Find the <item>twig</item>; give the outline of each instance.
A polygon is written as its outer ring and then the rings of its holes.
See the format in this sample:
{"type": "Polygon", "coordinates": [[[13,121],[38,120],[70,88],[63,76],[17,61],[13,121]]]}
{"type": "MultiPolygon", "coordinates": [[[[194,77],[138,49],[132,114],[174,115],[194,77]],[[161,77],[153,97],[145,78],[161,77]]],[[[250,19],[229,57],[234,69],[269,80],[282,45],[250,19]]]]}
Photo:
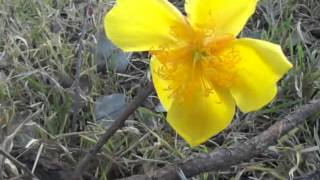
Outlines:
{"type": "Polygon", "coordinates": [[[43,146],[42,142],[39,148],[38,152],[36,156],[36,158],[33,165],[32,169],[32,173],[34,173],[40,158],[41,154],[43,150],[44,144],[43,146]]]}
{"type": "Polygon", "coordinates": [[[182,172],[188,178],[198,175],[205,172],[221,170],[248,160],[257,155],[263,152],[270,146],[276,143],[277,139],[278,139],[300,124],[304,122],[305,119],[315,114],[320,112],[320,99],[311,102],[301,107],[297,110],[290,114],[284,117],[283,120],[277,122],[266,130],[260,134],[243,143],[238,143],[234,145],[227,149],[219,149],[208,154],[202,154],[196,157],[177,164],[169,166],[156,170],[145,175],[132,176],[121,180],[179,180],[178,171],[182,172]]]}
{"type": "Polygon", "coordinates": [[[18,167],[22,169],[28,176],[35,179],[40,179],[36,177],[27,167],[28,166],[26,166],[15,158],[1,148],[0,149],[0,154],[7,158],[8,159],[12,162],[18,167]]]}
{"type": "Polygon", "coordinates": [[[138,94],[127,107],[124,111],[114,122],[109,129],[107,129],[105,133],[100,137],[98,141],[88,152],[85,156],[79,163],[75,169],[75,170],[72,177],[73,180],[80,179],[80,178],[82,174],[85,170],[88,165],[88,164],[97,154],[103,146],[112,136],[117,130],[123,127],[126,120],[144,101],[153,91],[154,90],[152,82],[148,82],[150,83],[141,91],[138,94]]]}
{"type": "Polygon", "coordinates": [[[83,52],[84,48],[83,41],[88,28],[88,23],[91,18],[92,20],[92,13],[93,13],[92,9],[91,0],[88,0],[88,4],[85,13],[85,19],[83,23],[80,36],[77,44],[76,45],[76,71],[74,84],[75,90],[73,104],[73,115],[72,119],[71,128],[73,132],[77,131],[78,127],[78,118],[79,111],[80,91],[80,86],[79,86],[81,70],[81,65],[83,61],[83,52]]]}

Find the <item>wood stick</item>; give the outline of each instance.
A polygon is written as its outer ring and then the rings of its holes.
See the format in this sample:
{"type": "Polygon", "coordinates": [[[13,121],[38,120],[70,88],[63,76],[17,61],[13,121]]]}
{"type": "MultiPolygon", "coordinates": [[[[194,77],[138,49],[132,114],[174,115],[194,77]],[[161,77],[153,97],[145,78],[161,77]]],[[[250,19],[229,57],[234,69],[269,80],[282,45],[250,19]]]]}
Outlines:
{"type": "Polygon", "coordinates": [[[105,133],[100,137],[98,141],[89,151],[85,156],[79,163],[75,169],[72,178],[74,180],[80,179],[81,176],[87,167],[89,163],[97,154],[101,149],[106,142],[110,139],[117,130],[123,127],[126,120],[144,101],[154,90],[154,88],[152,82],[148,82],[150,83],[141,91],[138,94],[133,100],[127,107],[124,111],[114,122],[109,129],[107,129],[105,133]]]}
{"type": "Polygon", "coordinates": [[[236,165],[242,162],[247,161],[263,152],[270,146],[276,144],[277,140],[284,135],[305,121],[307,118],[320,112],[320,99],[318,100],[312,101],[286,116],[282,120],[277,122],[266,130],[260,134],[243,143],[238,143],[226,149],[219,149],[208,154],[201,154],[194,158],[189,159],[183,162],[156,170],[145,175],[137,175],[122,179],[123,180],[179,180],[178,171],[183,172],[186,177],[189,178],[200,174],[205,172],[222,170],[231,166],[236,165]]]}

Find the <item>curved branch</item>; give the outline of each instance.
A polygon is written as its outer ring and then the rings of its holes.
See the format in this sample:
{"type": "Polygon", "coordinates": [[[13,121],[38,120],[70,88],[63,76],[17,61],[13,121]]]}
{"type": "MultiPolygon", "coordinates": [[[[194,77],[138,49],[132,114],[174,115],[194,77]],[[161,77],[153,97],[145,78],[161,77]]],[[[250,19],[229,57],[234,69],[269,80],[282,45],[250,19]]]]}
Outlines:
{"type": "Polygon", "coordinates": [[[275,144],[279,138],[287,133],[298,125],[304,122],[305,119],[315,114],[320,112],[320,99],[318,100],[312,101],[305,105],[299,108],[299,109],[284,117],[283,120],[277,122],[266,130],[260,134],[243,143],[238,143],[234,145],[227,149],[219,149],[208,154],[202,154],[196,157],[177,164],[165,167],[155,171],[151,172],[146,175],[137,175],[122,179],[123,180],[179,180],[178,172],[182,171],[187,178],[195,176],[205,172],[222,170],[226,168],[240,163],[246,161],[255,156],[262,153],[268,147],[275,144]]]}

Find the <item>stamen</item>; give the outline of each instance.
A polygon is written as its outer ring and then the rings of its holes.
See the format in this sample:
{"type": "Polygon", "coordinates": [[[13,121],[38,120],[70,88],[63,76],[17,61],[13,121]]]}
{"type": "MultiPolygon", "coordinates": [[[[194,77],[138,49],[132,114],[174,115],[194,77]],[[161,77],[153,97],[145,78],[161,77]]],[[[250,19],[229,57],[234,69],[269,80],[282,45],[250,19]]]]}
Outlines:
{"type": "Polygon", "coordinates": [[[236,77],[237,69],[237,64],[239,63],[240,59],[239,53],[236,50],[232,49],[227,52],[221,55],[216,56],[212,56],[212,58],[206,61],[203,61],[203,71],[206,77],[216,85],[223,88],[229,88],[234,82],[236,77]]]}
{"type": "Polygon", "coordinates": [[[207,96],[215,92],[215,88],[219,87],[222,88],[229,88],[234,82],[236,77],[237,65],[240,60],[239,54],[236,50],[231,48],[227,51],[226,48],[232,41],[234,37],[226,35],[209,41],[201,34],[195,35],[191,43],[184,47],[173,50],[166,50],[151,52],[159,61],[162,65],[156,71],[159,77],[168,83],[167,90],[170,98],[174,98],[176,100],[183,100],[195,91],[202,91],[207,96]]]}

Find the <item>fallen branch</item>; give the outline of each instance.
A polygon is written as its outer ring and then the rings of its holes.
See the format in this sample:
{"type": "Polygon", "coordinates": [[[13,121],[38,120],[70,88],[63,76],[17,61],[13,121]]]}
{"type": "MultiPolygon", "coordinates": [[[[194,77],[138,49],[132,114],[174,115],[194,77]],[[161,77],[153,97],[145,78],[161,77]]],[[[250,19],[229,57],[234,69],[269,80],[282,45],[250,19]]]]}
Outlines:
{"type": "Polygon", "coordinates": [[[86,8],[85,14],[86,16],[83,23],[80,36],[77,44],[76,45],[76,63],[75,65],[76,69],[74,85],[75,90],[74,88],[73,106],[72,104],[73,112],[73,116],[72,120],[71,125],[72,132],[76,132],[78,128],[78,121],[80,94],[80,87],[79,82],[80,84],[81,65],[83,61],[83,54],[84,48],[83,41],[87,32],[88,27],[88,23],[92,17],[92,7],[91,0],[88,0],[88,4],[86,8]]]}
{"type": "Polygon", "coordinates": [[[283,120],[277,122],[266,130],[260,134],[243,143],[238,143],[226,149],[219,149],[208,154],[202,154],[196,157],[177,164],[169,166],[156,170],[145,175],[137,175],[122,179],[123,180],[180,180],[178,172],[182,172],[188,178],[198,175],[205,172],[221,170],[240,163],[244,161],[248,161],[255,156],[262,153],[270,146],[275,144],[278,139],[300,124],[304,122],[305,119],[315,114],[320,112],[320,99],[311,102],[301,107],[297,110],[283,118],[283,120]]]}
{"type": "Polygon", "coordinates": [[[144,101],[153,91],[154,90],[152,82],[148,82],[150,83],[141,91],[138,94],[133,100],[127,107],[124,111],[114,122],[109,129],[107,129],[105,133],[100,137],[98,141],[88,152],[85,156],[79,163],[75,169],[75,170],[72,177],[73,180],[80,179],[81,176],[87,167],[89,162],[94,158],[101,149],[105,143],[109,140],[116,131],[124,126],[124,124],[127,119],[144,101]]]}

